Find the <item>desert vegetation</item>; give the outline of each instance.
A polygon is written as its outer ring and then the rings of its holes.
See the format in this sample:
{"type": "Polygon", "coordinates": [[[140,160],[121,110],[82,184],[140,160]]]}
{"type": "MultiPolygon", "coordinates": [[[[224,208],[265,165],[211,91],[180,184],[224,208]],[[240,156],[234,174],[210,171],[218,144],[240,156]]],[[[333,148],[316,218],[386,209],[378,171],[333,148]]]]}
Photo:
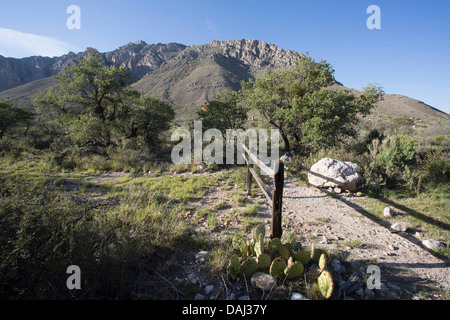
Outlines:
{"type": "MultiPolygon", "coordinates": [[[[59,87],[35,95],[32,109],[0,101],[0,228],[0,297],[10,299],[159,299],[192,298],[197,292],[190,282],[179,282],[195,253],[206,249],[210,254],[203,271],[223,284],[222,298],[234,278],[255,273],[246,270],[271,269],[274,260],[280,262],[277,273],[273,268],[279,287],[271,294],[272,299],[287,298],[292,291],[300,291],[313,300],[330,298],[334,287],[332,277],[326,269],[337,252],[327,253],[299,242],[289,230],[279,244],[272,243],[265,247],[265,233],[259,229],[249,246],[246,235],[265,223],[264,201],[255,190],[250,198],[245,193],[245,169],[232,165],[173,165],[170,158],[170,131],[180,126],[174,123],[177,107],[162,99],[142,94],[130,87],[132,81],[127,69],[106,65],[99,55],[92,54],[86,59],[67,67],[57,77],[59,87]],[[66,267],[77,264],[82,271],[82,290],[69,291],[66,286],[66,267]],[[316,260],[321,270],[309,280],[303,277],[302,253],[304,265],[316,260]],[[258,266],[262,254],[269,255],[270,265],[258,266]],[[284,263],[278,258],[284,254],[273,249],[289,251],[284,263]]],[[[450,139],[444,135],[418,138],[408,134],[407,130],[387,130],[360,124],[383,96],[382,87],[369,84],[358,97],[348,90],[331,89],[335,72],[328,63],[305,56],[291,69],[267,73],[260,78],[243,81],[241,91],[223,92],[196,110],[205,128],[216,128],[220,130],[254,127],[279,129],[283,140],[281,149],[289,155],[288,178],[298,184],[306,184],[308,169],[320,159],[328,157],[357,163],[363,178],[359,188],[365,196],[359,204],[377,216],[388,203],[404,210],[416,227],[444,243],[447,247],[435,253],[441,257],[449,258],[450,139]]],[[[400,129],[414,124],[405,118],[396,118],[390,122],[400,129]]]]}

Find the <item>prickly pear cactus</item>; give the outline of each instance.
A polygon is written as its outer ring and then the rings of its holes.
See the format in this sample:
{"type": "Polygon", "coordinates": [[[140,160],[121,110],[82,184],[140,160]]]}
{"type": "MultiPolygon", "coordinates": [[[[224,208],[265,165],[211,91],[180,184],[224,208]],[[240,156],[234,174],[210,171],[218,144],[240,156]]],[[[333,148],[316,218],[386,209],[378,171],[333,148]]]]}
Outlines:
{"type": "MultiPolygon", "coordinates": [[[[265,227],[264,225],[260,225],[253,229],[252,234],[252,241],[253,245],[257,245],[255,244],[260,241],[260,235],[262,235],[262,239],[266,238],[265,237],[265,227]]],[[[264,246],[263,244],[262,249],[264,246]]]]}
{"type": "Polygon", "coordinates": [[[228,269],[230,277],[234,280],[236,279],[239,271],[240,265],[241,265],[239,257],[235,254],[236,255],[231,256],[229,263],[228,269]]]}
{"type": "Polygon", "coordinates": [[[322,254],[325,254],[326,256],[327,252],[323,249],[315,248],[315,247],[313,244],[311,251],[311,259],[317,264],[319,264],[319,261],[322,254]]]}
{"type": "Polygon", "coordinates": [[[283,259],[288,260],[290,255],[289,249],[287,248],[283,245],[279,245],[278,247],[278,251],[280,255],[283,259]]]}
{"type": "Polygon", "coordinates": [[[251,257],[249,257],[243,262],[239,268],[239,274],[249,277],[258,270],[259,266],[255,258],[251,257]]]}
{"type": "Polygon", "coordinates": [[[240,236],[237,235],[232,238],[232,244],[233,248],[237,251],[241,251],[242,246],[245,245],[245,240],[240,236]]]}
{"type": "Polygon", "coordinates": [[[264,270],[269,268],[271,265],[272,261],[271,257],[267,254],[263,253],[261,253],[257,258],[258,265],[260,270],[264,270]]]}
{"type": "Polygon", "coordinates": [[[306,265],[310,260],[310,253],[306,251],[299,251],[301,252],[294,253],[293,256],[294,260],[300,262],[304,265],[306,265]]]}
{"type": "Polygon", "coordinates": [[[269,250],[280,245],[282,245],[282,243],[280,239],[278,238],[275,238],[271,239],[268,243],[268,248],[269,250]]]}
{"type": "Polygon", "coordinates": [[[319,265],[318,263],[320,269],[323,270],[325,269],[327,261],[327,257],[325,253],[321,254],[319,261],[319,265]]]}
{"type": "Polygon", "coordinates": [[[284,270],[285,270],[287,266],[285,261],[283,258],[279,257],[274,260],[273,260],[269,270],[270,275],[271,275],[276,279],[281,277],[284,276],[284,270]]]}
{"type": "Polygon", "coordinates": [[[253,254],[254,250],[252,244],[248,240],[241,246],[240,250],[242,254],[242,255],[247,256],[251,256],[253,254]]]}
{"type": "MultiPolygon", "coordinates": [[[[284,273],[289,281],[297,278],[300,277],[304,270],[304,268],[302,264],[300,262],[296,261],[295,262],[289,263],[287,267],[285,268],[284,273]]],[[[293,260],[291,256],[292,262],[293,260]]]]}
{"type": "Polygon", "coordinates": [[[331,296],[333,292],[334,288],[334,284],[333,279],[331,275],[328,271],[323,271],[318,278],[318,282],[319,290],[321,294],[325,299],[329,299],[331,296]]]}
{"type": "Polygon", "coordinates": [[[263,253],[264,249],[264,241],[263,234],[259,234],[259,237],[258,241],[254,244],[254,251],[256,256],[258,256],[263,253]]]}

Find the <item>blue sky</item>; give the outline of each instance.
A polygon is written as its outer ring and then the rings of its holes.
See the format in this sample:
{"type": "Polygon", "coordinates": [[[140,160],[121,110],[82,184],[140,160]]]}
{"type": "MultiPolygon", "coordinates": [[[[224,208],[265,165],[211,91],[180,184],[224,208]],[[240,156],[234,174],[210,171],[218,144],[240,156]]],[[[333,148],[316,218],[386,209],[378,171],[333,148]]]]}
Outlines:
{"type": "Polygon", "coordinates": [[[100,52],[110,51],[128,43],[142,40],[148,43],[162,43],[177,42],[187,45],[208,43],[214,40],[228,40],[245,38],[261,40],[275,44],[282,48],[308,53],[317,60],[324,59],[333,65],[337,80],[349,87],[359,89],[368,83],[378,83],[389,93],[402,94],[422,101],[448,113],[450,109],[450,1],[444,0],[419,1],[413,0],[320,0],[310,1],[199,0],[195,1],[181,0],[147,1],[143,0],[111,1],[60,0],[38,1],[15,0],[10,2],[3,1],[0,13],[0,55],[19,57],[34,55],[59,55],[72,51],[83,51],[87,47],[96,47],[100,52]],[[66,27],[67,7],[75,4],[81,8],[81,30],[70,30],[66,27]],[[366,11],[371,4],[381,8],[381,30],[369,30],[365,24],[370,15],[366,11]]]}

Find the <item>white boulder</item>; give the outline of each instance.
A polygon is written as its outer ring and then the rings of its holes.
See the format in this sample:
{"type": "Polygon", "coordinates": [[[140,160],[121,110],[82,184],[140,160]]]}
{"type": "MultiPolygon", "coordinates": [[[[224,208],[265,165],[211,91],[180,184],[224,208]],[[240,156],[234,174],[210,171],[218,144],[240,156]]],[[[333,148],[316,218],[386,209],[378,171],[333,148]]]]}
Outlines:
{"type": "Polygon", "coordinates": [[[338,188],[354,192],[357,190],[357,184],[363,178],[357,171],[358,167],[357,164],[350,162],[344,162],[329,158],[324,158],[312,166],[308,173],[308,180],[310,185],[320,188],[338,188]]]}

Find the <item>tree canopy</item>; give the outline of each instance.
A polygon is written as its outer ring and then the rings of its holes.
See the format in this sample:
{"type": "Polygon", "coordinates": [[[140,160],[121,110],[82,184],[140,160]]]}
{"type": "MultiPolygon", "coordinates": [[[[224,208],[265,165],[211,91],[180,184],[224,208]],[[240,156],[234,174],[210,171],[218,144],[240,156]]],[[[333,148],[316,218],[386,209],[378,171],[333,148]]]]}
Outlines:
{"type": "Polygon", "coordinates": [[[374,85],[367,85],[360,97],[355,96],[350,90],[337,90],[330,87],[335,83],[334,71],[331,65],[322,60],[317,62],[308,56],[304,56],[290,69],[274,72],[270,71],[260,78],[242,83],[242,102],[251,109],[257,110],[268,123],[279,130],[284,142],[286,151],[291,151],[291,140],[296,144],[309,144],[313,146],[331,146],[348,137],[356,136],[357,132],[354,126],[358,121],[358,115],[367,115],[383,94],[383,89],[374,85]]]}
{"type": "Polygon", "coordinates": [[[171,105],[154,97],[142,96],[138,91],[130,89],[131,79],[130,72],[123,68],[106,65],[100,54],[90,54],[87,58],[65,68],[57,77],[59,87],[37,95],[33,101],[44,113],[50,112],[59,119],[60,123],[67,133],[66,137],[79,147],[89,152],[106,155],[108,147],[116,145],[123,139],[135,139],[144,141],[148,148],[154,147],[162,131],[167,130],[170,122],[174,117],[174,112],[171,105]]]}

